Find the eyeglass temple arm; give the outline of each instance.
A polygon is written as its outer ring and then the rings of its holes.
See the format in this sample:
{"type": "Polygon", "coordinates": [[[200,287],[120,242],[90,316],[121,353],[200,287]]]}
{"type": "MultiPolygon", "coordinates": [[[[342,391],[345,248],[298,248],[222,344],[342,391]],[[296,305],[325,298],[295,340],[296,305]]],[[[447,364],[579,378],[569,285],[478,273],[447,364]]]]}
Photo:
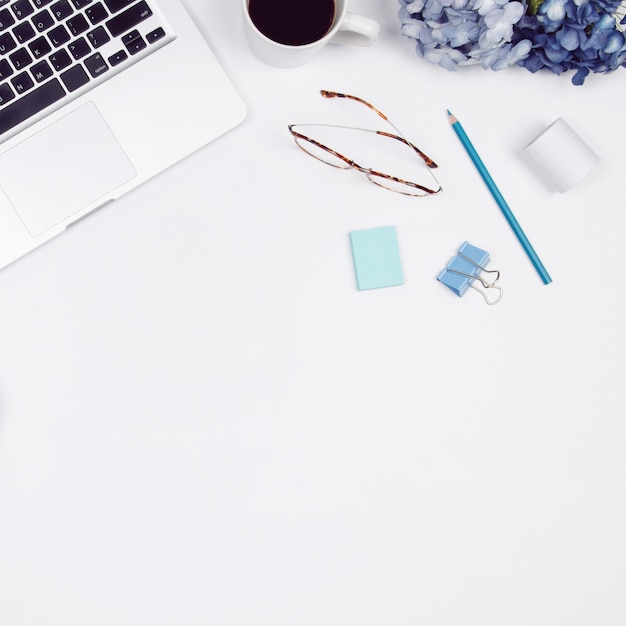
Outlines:
{"type": "Polygon", "coordinates": [[[378,134],[390,138],[397,140],[405,144],[409,147],[413,149],[422,159],[429,168],[438,168],[438,165],[429,157],[424,153],[416,146],[401,135],[396,135],[382,131],[374,131],[378,134]]]}
{"type": "Polygon", "coordinates": [[[437,168],[438,166],[434,161],[413,144],[406,139],[401,132],[388,118],[388,117],[370,103],[361,98],[347,94],[326,90],[321,90],[320,92],[323,98],[333,98],[335,97],[349,99],[363,104],[374,112],[393,127],[399,135],[394,135],[380,131],[375,131],[379,134],[400,140],[405,143],[417,152],[417,153],[424,161],[429,168],[437,168]]]}
{"type": "Polygon", "coordinates": [[[320,90],[322,97],[327,98],[334,98],[334,97],[350,99],[363,104],[372,110],[384,120],[389,121],[386,115],[385,115],[379,110],[375,107],[366,101],[358,97],[347,94],[340,93],[327,90],[320,90]]]}

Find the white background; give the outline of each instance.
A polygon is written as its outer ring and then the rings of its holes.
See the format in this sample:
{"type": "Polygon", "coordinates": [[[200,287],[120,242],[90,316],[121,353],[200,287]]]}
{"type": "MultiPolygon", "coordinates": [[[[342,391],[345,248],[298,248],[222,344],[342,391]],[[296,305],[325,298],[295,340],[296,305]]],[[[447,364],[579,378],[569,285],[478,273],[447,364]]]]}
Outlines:
{"type": "Polygon", "coordinates": [[[4,626],[251,626],[528,626],[623,626],[626,622],[626,477],[624,387],[624,153],[625,69],[574,88],[569,78],[517,68],[497,73],[472,67],[452,74],[416,57],[411,40],[401,36],[396,0],[353,0],[350,7],[381,22],[380,40],[370,49],[330,46],[306,66],[294,69],[271,68],[253,57],[243,37],[239,2],[192,1],[190,11],[250,108],[245,124],[0,273],[0,624],[4,626]],[[379,189],[354,172],[341,172],[317,163],[296,149],[286,129],[290,122],[332,121],[348,108],[318,96],[322,88],[359,95],[383,110],[407,136],[440,163],[442,195],[415,200],[379,189]],[[563,117],[603,159],[590,176],[565,195],[550,191],[522,161],[521,148],[558,117],[563,117]],[[405,280],[402,287],[358,292],[347,237],[352,229],[396,225],[405,280]],[[434,279],[464,240],[489,251],[506,293],[501,304],[489,308],[473,290],[460,299],[434,279]],[[446,121],[447,107],[458,116],[555,282],[544,287],[446,121]]]}

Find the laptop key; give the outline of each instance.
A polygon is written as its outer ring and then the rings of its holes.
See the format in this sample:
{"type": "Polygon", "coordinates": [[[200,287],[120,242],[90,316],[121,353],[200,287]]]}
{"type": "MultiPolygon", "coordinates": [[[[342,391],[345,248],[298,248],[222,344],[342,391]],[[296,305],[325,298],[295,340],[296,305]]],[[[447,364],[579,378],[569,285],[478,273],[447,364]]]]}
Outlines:
{"type": "Polygon", "coordinates": [[[66,93],[58,79],[55,78],[28,92],[19,99],[9,104],[4,108],[0,110],[0,134],[4,133],[9,130],[45,109],[65,96],[66,93]]]}
{"type": "Polygon", "coordinates": [[[153,43],[157,41],[165,36],[165,32],[162,27],[158,27],[158,28],[150,32],[146,35],[146,39],[149,43],[153,43]]]}
{"type": "Polygon", "coordinates": [[[5,32],[0,35],[0,54],[4,55],[13,50],[17,47],[17,43],[9,32],[5,32]]]}
{"type": "Polygon", "coordinates": [[[23,93],[32,88],[34,84],[30,76],[27,72],[22,72],[10,80],[14,88],[16,93],[19,95],[23,93]]]}
{"type": "Polygon", "coordinates": [[[116,37],[129,30],[152,15],[152,12],[145,0],[141,1],[115,16],[106,22],[106,26],[114,37],[116,37]]]}
{"type": "Polygon", "coordinates": [[[99,26],[95,29],[87,33],[87,36],[91,44],[92,48],[96,49],[101,46],[110,41],[110,38],[107,32],[102,26],[99,26]]]}
{"type": "Polygon", "coordinates": [[[60,49],[48,57],[48,59],[51,64],[56,71],[60,71],[72,63],[71,59],[68,53],[65,49],[60,49]]]}
{"type": "Polygon", "coordinates": [[[29,0],[18,0],[10,6],[15,15],[18,20],[21,20],[30,15],[35,11],[29,0]]]}
{"type": "Polygon", "coordinates": [[[40,83],[52,76],[53,71],[48,62],[43,60],[30,67],[30,71],[36,81],[36,82],[40,83]]]}
{"type": "Polygon", "coordinates": [[[35,30],[29,22],[25,21],[25,22],[20,23],[13,28],[13,33],[15,37],[19,43],[24,43],[31,39],[35,36],[35,30]]]}
{"type": "Polygon", "coordinates": [[[68,45],[68,49],[72,56],[77,60],[85,56],[90,52],[90,48],[86,40],[82,37],[72,42],[68,45]]]}
{"type": "Polygon", "coordinates": [[[0,81],[4,80],[13,74],[14,72],[9,62],[5,59],[0,59],[0,81]]]}
{"type": "Polygon", "coordinates": [[[85,14],[91,23],[93,25],[94,25],[102,21],[108,17],[108,14],[105,8],[100,2],[92,6],[85,10],[85,14]]]}
{"type": "Polygon", "coordinates": [[[34,40],[28,44],[28,46],[34,58],[34,59],[38,59],[45,55],[49,53],[52,49],[50,45],[47,40],[43,36],[34,40]]]}
{"type": "Polygon", "coordinates": [[[133,55],[146,48],[146,43],[140,34],[138,30],[133,30],[127,34],[122,37],[122,42],[130,54],[133,55]]]}
{"type": "Polygon", "coordinates": [[[70,35],[67,30],[64,26],[61,24],[49,31],[47,35],[54,47],[58,47],[66,43],[71,39],[70,35]]]}
{"type": "Polygon", "coordinates": [[[81,65],[78,64],[63,72],[60,76],[65,86],[68,90],[70,92],[74,91],[89,82],[89,77],[81,65]]]}
{"type": "Polygon", "coordinates": [[[19,71],[31,63],[32,63],[32,58],[28,52],[25,48],[20,48],[13,53],[14,54],[9,55],[9,59],[10,59],[15,69],[19,71]]]}
{"type": "Polygon", "coordinates": [[[3,83],[5,84],[0,85],[0,107],[6,103],[15,98],[15,94],[11,88],[7,83],[3,83]]]}
{"type": "Polygon", "coordinates": [[[110,69],[99,52],[89,57],[84,60],[84,64],[93,78],[100,76],[103,73],[110,69]]]}
{"type": "Polygon", "coordinates": [[[112,67],[118,65],[124,61],[128,58],[128,54],[124,50],[120,50],[107,58],[108,62],[112,67]]]}
{"type": "Polygon", "coordinates": [[[16,20],[10,12],[8,8],[0,9],[0,32],[6,29],[15,24],[16,20]]]}
{"type": "Polygon", "coordinates": [[[67,27],[74,36],[78,36],[80,34],[84,32],[89,28],[89,24],[86,19],[82,14],[79,14],[74,17],[67,20],[66,25],[67,27]]]}
{"type": "Polygon", "coordinates": [[[34,16],[31,19],[34,25],[38,32],[42,32],[50,28],[55,24],[54,19],[48,10],[44,9],[34,16]]]}
{"type": "Polygon", "coordinates": [[[74,11],[74,10],[67,0],[60,0],[51,6],[50,9],[57,21],[61,21],[65,19],[71,15],[74,11]]]}

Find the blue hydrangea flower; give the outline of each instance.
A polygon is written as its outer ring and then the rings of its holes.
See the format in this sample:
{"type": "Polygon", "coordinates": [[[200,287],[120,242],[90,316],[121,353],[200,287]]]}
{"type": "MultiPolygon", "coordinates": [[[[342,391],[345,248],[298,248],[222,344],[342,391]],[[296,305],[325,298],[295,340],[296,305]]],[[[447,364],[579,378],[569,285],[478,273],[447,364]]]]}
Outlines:
{"type": "Polygon", "coordinates": [[[517,0],[399,0],[401,7],[399,13],[402,34],[416,40],[416,54],[449,70],[455,70],[460,66],[482,64],[484,68],[500,69],[516,64],[529,53],[531,42],[511,42],[515,25],[520,21],[525,11],[525,5],[517,0]]]}
{"type": "Polygon", "coordinates": [[[528,56],[518,63],[533,73],[544,68],[558,74],[571,70],[575,72],[571,82],[580,86],[590,73],[607,73],[626,65],[626,38],[616,17],[620,4],[619,0],[544,0],[539,6],[536,15],[526,15],[518,22],[512,40],[532,40],[532,48],[528,56]]]}
{"type": "Polygon", "coordinates": [[[621,0],[401,0],[399,13],[402,34],[415,40],[417,55],[452,71],[463,65],[481,64],[486,69],[500,70],[513,65],[520,65],[532,72],[544,69],[560,74],[570,70],[575,71],[571,82],[580,86],[590,73],[607,73],[626,66],[625,12],[621,0]]]}

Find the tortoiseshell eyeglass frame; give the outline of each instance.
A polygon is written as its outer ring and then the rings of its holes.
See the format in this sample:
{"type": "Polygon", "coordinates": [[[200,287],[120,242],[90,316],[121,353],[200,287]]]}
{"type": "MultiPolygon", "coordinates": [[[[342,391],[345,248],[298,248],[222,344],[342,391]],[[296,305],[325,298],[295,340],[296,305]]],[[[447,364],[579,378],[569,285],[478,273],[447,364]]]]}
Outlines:
{"type": "MultiPolygon", "coordinates": [[[[426,165],[437,187],[432,189],[421,184],[403,179],[364,167],[333,149],[296,130],[299,124],[290,124],[288,128],[298,146],[309,155],[333,167],[341,167],[321,158],[306,149],[300,142],[307,142],[332,155],[346,164],[345,169],[352,168],[364,173],[371,182],[385,189],[406,195],[417,197],[423,197],[440,193],[442,188],[431,170],[439,166],[416,146],[405,138],[399,129],[379,110],[367,101],[355,96],[321,89],[322,98],[344,98],[358,102],[366,106],[390,125],[397,134],[382,131],[350,127],[339,127],[373,133],[399,141],[414,151],[426,165]],[[404,186],[407,190],[386,186],[381,181],[389,180],[404,186]]],[[[319,124],[318,126],[331,126],[333,125],[319,124]]]]}

